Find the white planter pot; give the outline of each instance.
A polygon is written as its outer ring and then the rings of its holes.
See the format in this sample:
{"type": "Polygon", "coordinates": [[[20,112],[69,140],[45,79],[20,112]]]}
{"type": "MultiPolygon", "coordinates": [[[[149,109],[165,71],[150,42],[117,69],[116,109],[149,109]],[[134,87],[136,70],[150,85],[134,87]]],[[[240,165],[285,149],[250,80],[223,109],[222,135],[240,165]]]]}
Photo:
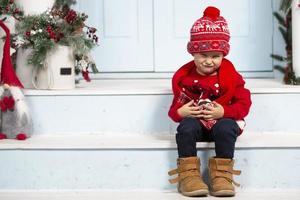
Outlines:
{"type": "Polygon", "coordinates": [[[20,6],[20,7],[24,12],[25,15],[33,15],[40,14],[46,11],[47,9],[52,8],[55,2],[55,0],[15,0],[15,3],[20,6]]]}
{"type": "Polygon", "coordinates": [[[73,56],[73,52],[71,47],[58,45],[53,51],[51,51],[47,57],[46,62],[46,69],[38,76],[36,77],[41,78],[41,80],[37,79],[37,83],[38,82],[42,83],[42,80],[46,80],[43,78],[45,77],[49,77],[48,82],[49,83],[44,82],[43,88],[47,88],[52,89],[71,89],[75,88],[75,68],[74,70],[75,59],[73,56]]]}
{"type": "Polygon", "coordinates": [[[42,69],[37,71],[36,68],[27,64],[28,55],[29,55],[31,51],[30,49],[22,50],[18,51],[17,64],[17,68],[16,72],[19,78],[23,84],[25,88],[48,89],[75,89],[75,80],[74,59],[72,49],[69,47],[59,45],[49,53],[45,62],[45,67],[42,69]]]}

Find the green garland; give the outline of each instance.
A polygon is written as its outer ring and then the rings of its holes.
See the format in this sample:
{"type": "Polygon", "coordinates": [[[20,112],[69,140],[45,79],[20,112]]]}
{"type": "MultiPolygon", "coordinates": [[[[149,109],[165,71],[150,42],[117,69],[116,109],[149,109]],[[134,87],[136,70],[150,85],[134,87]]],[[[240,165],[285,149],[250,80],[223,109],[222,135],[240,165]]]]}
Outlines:
{"type": "Polygon", "coordinates": [[[76,0],[56,0],[54,6],[60,8],[64,6],[68,6],[69,7],[75,4],[76,4],[76,0]]]}
{"type": "Polygon", "coordinates": [[[274,12],[274,15],[277,20],[279,24],[279,30],[286,44],[286,56],[276,55],[272,54],[271,57],[276,60],[281,62],[285,62],[286,66],[275,65],[274,68],[275,69],[283,73],[284,75],[284,82],[287,84],[296,85],[300,85],[300,78],[296,77],[295,73],[293,69],[293,64],[292,59],[293,61],[292,48],[292,15],[291,10],[292,0],[282,0],[280,6],[280,10],[284,13],[282,14],[279,12],[274,12]]]}
{"type": "Polygon", "coordinates": [[[280,10],[281,10],[286,13],[288,13],[290,11],[292,3],[292,0],[283,0],[281,1],[280,10]]]}
{"type": "Polygon", "coordinates": [[[75,1],[69,0],[57,0],[55,5],[51,11],[38,15],[24,17],[16,28],[19,36],[23,37],[24,43],[22,47],[26,49],[29,48],[33,49],[32,53],[29,55],[28,64],[31,64],[39,69],[44,67],[44,63],[48,53],[55,48],[56,45],[63,45],[72,47],[74,55],[85,55],[95,46],[98,39],[94,34],[95,30],[96,29],[86,26],[91,37],[87,37],[87,34],[82,30],[85,26],[84,22],[85,22],[88,16],[83,13],[78,13],[68,7],[71,4],[75,3],[75,1]]]}
{"type": "Polygon", "coordinates": [[[0,15],[7,15],[12,16],[17,19],[21,18],[23,16],[23,12],[14,2],[14,0],[0,0],[0,15]]]}

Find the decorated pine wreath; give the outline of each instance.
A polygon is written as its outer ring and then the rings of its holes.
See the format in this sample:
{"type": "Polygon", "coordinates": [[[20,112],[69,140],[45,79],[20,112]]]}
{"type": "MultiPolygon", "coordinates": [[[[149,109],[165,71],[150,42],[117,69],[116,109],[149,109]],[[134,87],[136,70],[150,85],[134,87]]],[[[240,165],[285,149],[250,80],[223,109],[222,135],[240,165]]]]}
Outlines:
{"type": "Polygon", "coordinates": [[[30,48],[32,51],[28,59],[28,64],[32,65],[38,69],[42,69],[45,65],[44,64],[48,53],[55,48],[56,45],[60,45],[69,46],[73,49],[73,53],[76,59],[75,66],[75,71],[78,75],[81,72],[84,78],[89,81],[88,72],[89,67],[93,72],[97,72],[97,69],[94,63],[91,59],[87,59],[92,48],[96,46],[98,42],[98,38],[96,34],[96,29],[88,26],[85,23],[88,17],[85,13],[81,13],[71,9],[71,5],[75,4],[76,0],[56,0],[56,1],[52,9],[48,10],[41,14],[21,17],[16,27],[18,33],[14,38],[14,44],[16,48],[21,47],[25,49],[30,48]],[[86,61],[87,65],[82,65],[83,61],[86,61]]]}

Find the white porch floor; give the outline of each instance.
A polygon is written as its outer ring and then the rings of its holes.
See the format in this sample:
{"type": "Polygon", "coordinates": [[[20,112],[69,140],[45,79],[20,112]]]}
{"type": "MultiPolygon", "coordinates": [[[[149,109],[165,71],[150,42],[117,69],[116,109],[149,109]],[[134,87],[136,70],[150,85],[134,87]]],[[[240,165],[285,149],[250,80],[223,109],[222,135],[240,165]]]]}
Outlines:
{"type": "Polygon", "coordinates": [[[300,200],[300,189],[295,189],[279,190],[273,189],[271,190],[256,190],[238,191],[236,197],[224,198],[219,198],[210,196],[204,197],[193,198],[185,197],[175,191],[166,191],[138,190],[120,191],[110,190],[84,191],[36,191],[38,192],[30,191],[0,191],[0,199],[3,200],[63,200],[174,200],[197,199],[209,200],[218,199],[247,200],[300,200]]]}

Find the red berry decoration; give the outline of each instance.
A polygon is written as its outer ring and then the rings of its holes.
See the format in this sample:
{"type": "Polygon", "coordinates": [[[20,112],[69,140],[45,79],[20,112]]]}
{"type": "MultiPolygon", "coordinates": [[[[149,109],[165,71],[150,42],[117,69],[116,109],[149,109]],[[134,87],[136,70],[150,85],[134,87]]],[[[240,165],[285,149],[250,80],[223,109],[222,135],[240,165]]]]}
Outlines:
{"type": "Polygon", "coordinates": [[[89,72],[87,71],[82,71],[82,75],[84,79],[88,82],[92,81],[91,80],[89,76],[89,72]]]}
{"type": "Polygon", "coordinates": [[[5,139],[7,139],[7,136],[5,134],[1,133],[0,134],[0,140],[5,139]]]}
{"type": "Polygon", "coordinates": [[[13,110],[15,105],[15,101],[13,97],[12,96],[8,96],[10,97],[7,97],[6,102],[5,102],[7,106],[7,107],[9,110],[13,110]]]}
{"type": "Polygon", "coordinates": [[[27,138],[27,136],[23,133],[19,133],[16,137],[17,140],[26,140],[27,138]]]}
{"type": "Polygon", "coordinates": [[[0,100],[0,108],[2,112],[6,112],[7,111],[7,107],[6,104],[2,101],[4,100],[0,100]]]}
{"type": "Polygon", "coordinates": [[[30,37],[31,36],[31,32],[30,31],[26,31],[25,34],[26,37],[30,37]]]}
{"type": "Polygon", "coordinates": [[[69,11],[65,18],[68,23],[70,24],[74,23],[75,20],[77,16],[77,13],[73,10],[72,9],[70,10],[69,11]]]}

